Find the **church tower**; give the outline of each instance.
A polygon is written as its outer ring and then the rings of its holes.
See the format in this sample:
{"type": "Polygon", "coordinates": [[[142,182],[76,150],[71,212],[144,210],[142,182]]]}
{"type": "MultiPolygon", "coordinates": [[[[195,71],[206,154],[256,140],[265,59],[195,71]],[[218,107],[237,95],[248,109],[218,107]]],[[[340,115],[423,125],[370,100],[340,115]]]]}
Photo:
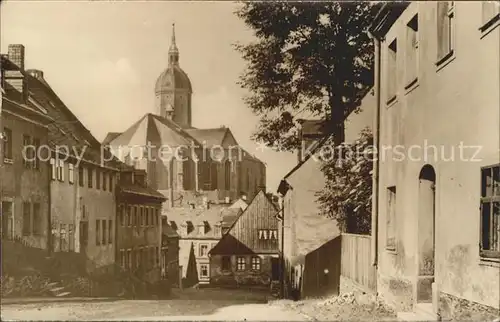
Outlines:
{"type": "Polygon", "coordinates": [[[155,87],[155,103],[157,112],[160,116],[168,118],[184,128],[190,128],[192,116],[191,113],[191,105],[192,87],[188,75],[180,68],[179,61],[179,51],[176,44],[175,33],[175,26],[173,23],[172,28],[172,34],[171,43],[168,54],[168,66],[157,79],[155,87]]]}

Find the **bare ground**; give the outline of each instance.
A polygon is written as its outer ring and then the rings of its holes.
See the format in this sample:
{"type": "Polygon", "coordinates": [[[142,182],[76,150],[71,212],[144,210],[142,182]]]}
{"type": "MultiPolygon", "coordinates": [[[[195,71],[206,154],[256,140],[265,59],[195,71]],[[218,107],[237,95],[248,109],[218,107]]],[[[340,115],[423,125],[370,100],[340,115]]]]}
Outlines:
{"type": "Polygon", "coordinates": [[[309,299],[298,301],[280,300],[271,302],[270,305],[283,307],[288,310],[292,310],[309,317],[311,320],[320,321],[393,321],[397,321],[396,313],[387,306],[381,301],[376,299],[374,295],[361,292],[350,292],[341,295],[318,299],[309,299]]]}

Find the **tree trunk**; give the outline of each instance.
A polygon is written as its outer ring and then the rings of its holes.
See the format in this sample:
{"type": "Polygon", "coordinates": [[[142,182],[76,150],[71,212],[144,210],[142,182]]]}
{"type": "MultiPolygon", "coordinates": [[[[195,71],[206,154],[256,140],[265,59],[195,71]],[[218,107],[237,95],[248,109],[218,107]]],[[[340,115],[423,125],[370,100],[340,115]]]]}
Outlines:
{"type": "Polygon", "coordinates": [[[329,126],[333,135],[333,140],[335,145],[337,146],[345,141],[345,129],[344,122],[345,116],[343,103],[342,98],[335,95],[330,95],[329,102],[331,114],[330,122],[329,126]]]}

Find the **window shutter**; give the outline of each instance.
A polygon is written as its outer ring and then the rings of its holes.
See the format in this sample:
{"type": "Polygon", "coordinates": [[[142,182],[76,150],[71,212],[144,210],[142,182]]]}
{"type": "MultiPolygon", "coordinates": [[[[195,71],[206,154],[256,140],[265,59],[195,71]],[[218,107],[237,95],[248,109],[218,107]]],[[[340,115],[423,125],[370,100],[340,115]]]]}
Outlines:
{"type": "Polygon", "coordinates": [[[64,171],[65,173],[64,161],[62,160],[61,159],[59,163],[60,169],[60,180],[63,181],[65,180],[64,171]]]}
{"type": "Polygon", "coordinates": [[[50,161],[51,166],[51,170],[52,180],[55,180],[56,178],[56,168],[55,159],[51,158],[50,161]]]}
{"type": "Polygon", "coordinates": [[[259,239],[262,239],[263,237],[263,230],[259,230],[259,239]]]}
{"type": "Polygon", "coordinates": [[[437,3],[437,59],[440,60],[445,57],[448,53],[449,34],[448,33],[448,2],[442,1],[437,3]]]}
{"type": "Polygon", "coordinates": [[[68,179],[70,183],[73,183],[74,181],[74,165],[70,163],[68,164],[69,172],[69,177],[68,179]]]}

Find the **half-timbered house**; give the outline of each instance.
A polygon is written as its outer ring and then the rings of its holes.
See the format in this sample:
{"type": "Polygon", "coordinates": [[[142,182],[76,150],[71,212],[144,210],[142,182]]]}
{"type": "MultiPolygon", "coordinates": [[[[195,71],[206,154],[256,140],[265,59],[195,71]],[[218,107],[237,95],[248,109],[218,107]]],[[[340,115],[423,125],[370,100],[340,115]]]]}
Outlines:
{"type": "Polygon", "coordinates": [[[280,236],[279,231],[278,209],[264,192],[260,191],[219,242],[210,252],[210,283],[216,285],[255,285],[266,286],[279,279],[280,236]]]}

